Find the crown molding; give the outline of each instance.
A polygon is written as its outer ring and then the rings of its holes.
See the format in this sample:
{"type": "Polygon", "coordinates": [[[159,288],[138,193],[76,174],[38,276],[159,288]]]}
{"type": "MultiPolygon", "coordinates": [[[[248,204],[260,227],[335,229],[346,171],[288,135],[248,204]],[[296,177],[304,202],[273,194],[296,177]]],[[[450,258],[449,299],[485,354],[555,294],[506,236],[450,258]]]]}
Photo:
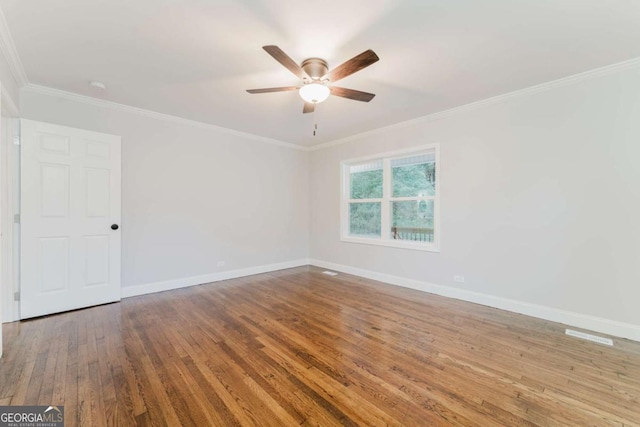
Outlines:
{"type": "MultiPolygon", "coordinates": [[[[566,86],[640,66],[640,57],[639,57],[551,81],[489,98],[398,123],[312,146],[299,145],[206,123],[104,100],[48,87],[29,83],[22,90],[71,100],[99,107],[108,108],[144,116],[160,120],[198,127],[283,147],[306,152],[311,152],[337,146],[368,137],[442,119],[511,100],[511,99],[523,97],[560,87],[566,86]]],[[[0,21],[0,44],[2,44],[2,25],[0,21]]],[[[9,101],[18,112],[13,101],[9,101]]],[[[4,18],[0,14],[0,20],[4,18]]]]}
{"type": "Polygon", "coordinates": [[[20,87],[26,86],[29,82],[16,49],[14,42],[5,19],[2,9],[0,7],[0,49],[6,60],[11,73],[19,89],[20,87]]]}
{"type": "Polygon", "coordinates": [[[93,106],[126,112],[164,121],[186,125],[204,129],[211,130],[230,135],[261,142],[281,147],[302,151],[310,151],[308,147],[303,146],[257,135],[243,132],[207,123],[197,121],[141,108],[131,106],[101,99],[91,97],[49,87],[33,84],[29,84],[21,90],[28,92],[61,98],[93,106]]]}
{"type": "Polygon", "coordinates": [[[558,79],[537,85],[503,94],[431,114],[402,122],[379,128],[309,147],[309,151],[316,151],[344,144],[357,140],[375,135],[442,119],[496,104],[502,103],[513,99],[527,96],[550,90],[556,88],[575,84],[580,82],[632,68],[640,67],[640,57],[639,57],[569,76],[558,79]]]}

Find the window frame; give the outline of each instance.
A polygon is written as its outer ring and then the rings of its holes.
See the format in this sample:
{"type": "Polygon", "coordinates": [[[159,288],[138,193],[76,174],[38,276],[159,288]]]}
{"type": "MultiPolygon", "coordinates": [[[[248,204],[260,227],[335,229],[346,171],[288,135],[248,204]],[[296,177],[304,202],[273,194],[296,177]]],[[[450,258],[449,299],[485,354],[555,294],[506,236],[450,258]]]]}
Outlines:
{"type": "Polygon", "coordinates": [[[341,193],[340,214],[340,241],[350,243],[364,244],[414,250],[434,252],[440,252],[441,233],[440,228],[440,171],[441,167],[440,158],[440,143],[431,144],[351,159],[341,161],[340,166],[341,193]],[[420,155],[434,153],[435,161],[435,196],[393,197],[392,192],[392,177],[391,160],[420,155]],[[392,221],[391,202],[405,200],[433,200],[434,206],[434,222],[433,229],[434,237],[432,242],[419,242],[398,240],[392,239],[391,233],[392,221]],[[383,191],[382,198],[364,199],[350,199],[350,166],[369,163],[374,161],[383,161],[383,191]],[[352,203],[366,203],[368,202],[381,203],[381,237],[374,237],[354,236],[349,234],[350,211],[348,206],[352,203]]]}

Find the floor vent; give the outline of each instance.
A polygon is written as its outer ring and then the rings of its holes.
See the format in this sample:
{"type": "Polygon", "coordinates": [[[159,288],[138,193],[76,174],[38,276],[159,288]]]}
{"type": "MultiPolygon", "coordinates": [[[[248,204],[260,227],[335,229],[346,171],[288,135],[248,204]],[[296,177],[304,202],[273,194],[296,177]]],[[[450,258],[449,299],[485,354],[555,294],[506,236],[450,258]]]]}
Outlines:
{"type": "Polygon", "coordinates": [[[331,276],[337,276],[338,274],[338,273],[331,271],[323,271],[323,275],[324,274],[331,276]]]}
{"type": "Polygon", "coordinates": [[[566,329],[566,333],[567,335],[587,340],[595,342],[604,345],[613,346],[613,340],[577,331],[569,329],[566,329]]]}

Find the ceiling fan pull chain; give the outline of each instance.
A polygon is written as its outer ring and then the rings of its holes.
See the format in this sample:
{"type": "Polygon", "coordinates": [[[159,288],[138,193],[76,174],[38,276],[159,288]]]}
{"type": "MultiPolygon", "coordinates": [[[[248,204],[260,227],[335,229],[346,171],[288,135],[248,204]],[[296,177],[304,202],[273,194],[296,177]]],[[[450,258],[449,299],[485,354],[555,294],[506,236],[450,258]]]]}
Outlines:
{"type": "Polygon", "coordinates": [[[317,127],[316,113],[314,108],[313,114],[314,122],[314,126],[313,135],[314,137],[316,136],[318,125],[317,127]]]}

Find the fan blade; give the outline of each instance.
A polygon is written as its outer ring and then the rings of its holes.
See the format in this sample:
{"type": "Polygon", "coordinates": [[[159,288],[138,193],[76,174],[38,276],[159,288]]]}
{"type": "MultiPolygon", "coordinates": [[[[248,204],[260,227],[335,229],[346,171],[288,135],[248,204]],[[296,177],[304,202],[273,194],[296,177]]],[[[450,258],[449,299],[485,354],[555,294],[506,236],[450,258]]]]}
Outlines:
{"type": "Polygon", "coordinates": [[[371,65],[379,60],[379,57],[370,49],[362,53],[347,61],[330,71],[321,78],[321,80],[328,78],[331,82],[335,82],[371,65]]]}
{"type": "Polygon", "coordinates": [[[306,72],[294,61],[283,51],[278,47],[274,45],[269,45],[267,46],[263,46],[263,49],[295,75],[301,79],[310,78],[306,72]]]}
{"type": "Polygon", "coordinates": [[[299,87],[291,86],[287,87],[277,87],[271,88],[251,89],[247,90],[247,92],[252,94],[267,93],[276,92],[287,91],[291,91],[299,89],[299,87]]]}
{"type": "Polygon", "coordinates": [[[316,105],[317,104],[313,103],[305,102],[303,109],[303,113],[305,114],[314,112],[316,105]]]}
{"type": "Polygon", "coordinates": [[[375,94],[360,91],[356,90],[339,87],[332,86],[330,88],[331,94],[337,96],[364,102],[368,102],[372,100],[375,96],[375,94]]]}

